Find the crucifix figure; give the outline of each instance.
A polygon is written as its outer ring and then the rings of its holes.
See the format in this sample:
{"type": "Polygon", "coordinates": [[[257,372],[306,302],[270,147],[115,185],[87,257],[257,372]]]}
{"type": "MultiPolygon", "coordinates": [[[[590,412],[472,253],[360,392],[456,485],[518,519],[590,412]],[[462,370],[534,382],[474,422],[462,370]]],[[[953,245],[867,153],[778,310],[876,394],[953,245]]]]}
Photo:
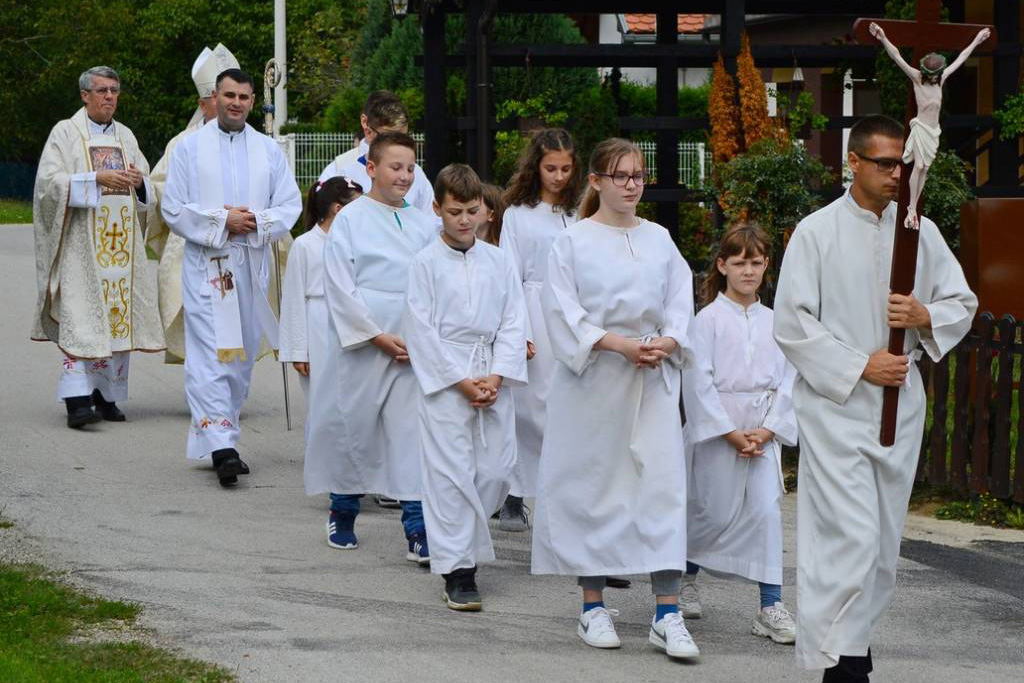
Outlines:
{"type": "MultiPolygon", "coordinates": [[[[871,26],[877,26],[893,48],[914,47],[910,64],[920,64],[927,54],[942,50],[955,50],[969,44],[971,50],[993,46],[996,39],[990,26],[941,23],[941,0],[918,0],[914,21],[860,18],[854,22],[855,39],[864,44],[876,43],[871,26]],[[981,31],[987,31],[986,37],[978,42],[981,31]]],[[[917,143],[932,142],[931,134],[919,133],[917,139],[912,143],[909,137],[905,140],[903,163],[913,163],[914,169],[909,175],[904,168],[901,174],[896,217],[897,226],[906,225],[909,214],[913,216],[913,225],[918,225],[918,205],[926,177],[926,169],[920,172],[917,167],[922,160],[918,158],[917,143]],[[911,187],[911,177],[920,182],[914,193],[911,187]],[[906,152],[913,144],[915,148],[909,159],[906,152]]],[[[898,228],[895,232],[890,282],[891,293],[906,296],[912,294],[916,278],[919,230],[898,228]]],[[[947,67],[938,84],[929,84],[930,92],[935,94],[933,105],[929,97],[921,98],[914,92],[907,97],[907,127],[913,131],[915,117],[919,120],[933,121],[936,139],[939,131],[938,119],[942,84],[951,72],[947,67]]],[[[880,436],[881,445],[892,446],[895,441],[899,399],[899,387],[885,387],[880,436]]],[[[904,353],[905,329],[892,328],[890,332],[888,352],[899,355],[904,353]]],[[[919,75],[914,81],[916,92],[920,86],[916,84],[923,79],[919,75]]]]}
{"type": "Polygon", "coordinates": [[[871,35],[878,39],[892,59],[911,80],[918,114],[910,120],[910,129],[902,159],[904,163],[913,163],[913,168],[909,181],[910,194],[904,227],[918,229],[919,223],[916,208],[925,184],[928,170],[937,152],[941,131],[939,121],[942,96],[942,87],[947,79],[966,61],[977,46],[985,42],[992,33],[987,27],[981,29],[967,46],[948,67],[945,56],[934,52],[928,53],[920,61],[920,69],[915,69],[904,60],[899,50],[887,37],[883,28],[876,22],[870,22],[869,29],[871,35]]]}

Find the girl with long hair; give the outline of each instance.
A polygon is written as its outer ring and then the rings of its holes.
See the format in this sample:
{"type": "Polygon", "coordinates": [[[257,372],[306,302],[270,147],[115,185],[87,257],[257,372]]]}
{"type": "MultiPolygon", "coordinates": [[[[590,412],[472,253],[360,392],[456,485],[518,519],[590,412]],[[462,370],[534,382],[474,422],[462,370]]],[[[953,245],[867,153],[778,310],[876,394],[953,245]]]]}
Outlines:
{"type": "Polygon", "coordinates": [[[693,316],[692,273],[666,229],[635,215],[647,178],[642,155],[633,142],[612,138],[599,144],[592,154],[581,220],[561,232],[553,241],[541,300],[544,318],[556,364],[547,404],[547,424],[539,470],[532,561],[533,573],[577,575],[583,604],[577,627],[577,635],[593,648],[618,648],[621,644],[602,596],[608,574],[650,574],[656,605],[648,640],[671,657],[692,658],[700,654],[678,611],[678,594],[686,557],[686,484],[680,411],[680,370],[690,359],[688,332],[693,316]]]}
{"type": "Polygon", "coordinates": [[[779,643],[795,643],[797,627],[782,601],[782,545],[781,497],[784,492],[780,444],[794,446],[798,438],[792,395],[795,372],[773,339],[773,311],[759,302],[758,295],[769,260],[770,240],[761,228],[750,222],[737,222],[726,231],[702,287],[703,309],[697,314],[693,331],[696,365],[682,374],[687,421],[685,433],[688,479],[688,562],[681,592],[681,609],[685,618],[700,618],[702,611],[695,582],[700,567],[759,583],[760,603],[753,620],[751,632],[779,643]]]}
{"type": "Polygon", "coordinates": [[[517,167],[504,196],[505,205],[499,245],[511,252],[523,282],[530,323],[528,346],[530,382],[528,386],[513,389],[516,417],[518,460],[513,474],[511,491],[499,514],[499,528],[508,531],[526,531],[529,523],[527,512],[523,505],[523,497],[535,497],[537,469],[544,435],[546,398],[555,363],[548,340],[540,304],[540,293],[546,277],[549,250],[554,238],[576,221],[575,210],[582,185],[581,167],[571,135],[561,127],[537,131],[521,155],[517,167]]]}

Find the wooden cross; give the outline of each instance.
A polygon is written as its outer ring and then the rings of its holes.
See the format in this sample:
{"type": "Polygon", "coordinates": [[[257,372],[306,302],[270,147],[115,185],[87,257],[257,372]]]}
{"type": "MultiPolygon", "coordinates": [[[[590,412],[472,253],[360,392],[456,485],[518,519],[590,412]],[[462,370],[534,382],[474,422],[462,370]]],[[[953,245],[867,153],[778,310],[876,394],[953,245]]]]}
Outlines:
{"type": "MultiPolygon", "coordinates": [[[[873,22],[882,27],[890,41],[898,47],[913,47],[913,54],[908,64],[916,68],[927,53],[943,50],[963,50],[986,25],[940,23],[941,0],[918,0],[914,21],[905,21],[863,18],[856,20],[853,28],[855,39],[864,44],[877,44],[877,40],[870,34],[868,27],[873,22]]],[[[891,272],[890,288],[892,293],[909,295],[915,286],[919,231],[903,227],[907,212],[910,193],[909,182],[912,164],[904,164],[901,172],[891,272]]],[[[882,414],[880,440],[883,446],[894,445],[898,411],[899,387],[885,387],[882,414]]],[[[904,355],[905,329],[890,329],[888,351],[895,355],[904,355]]],[[[916,115],[916,102],[912,86],[908,95],[905,130],[910,131],[909,121],[916,115]]],[[[994,27],[988,26],[993,34],[977,48],[984,51],[995,46],[996,38],[994,27]]],[[[921,216],[919,196],[916,214],[921,216]]]]}

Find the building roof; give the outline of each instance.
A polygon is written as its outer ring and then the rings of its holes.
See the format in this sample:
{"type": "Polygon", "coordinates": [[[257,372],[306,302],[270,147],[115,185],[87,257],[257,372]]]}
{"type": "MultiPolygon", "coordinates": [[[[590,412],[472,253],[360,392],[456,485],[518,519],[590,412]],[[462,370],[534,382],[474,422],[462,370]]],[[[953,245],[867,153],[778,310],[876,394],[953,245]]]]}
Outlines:
{"type": "MultiPolygon", "coordinates": [[[[623,17],[627,34],[656,34],[656,13],[625,13],[623,17]]],[[[704,27],[706,14],[677,14],[678,34],[699,33],[704,27]]]]}

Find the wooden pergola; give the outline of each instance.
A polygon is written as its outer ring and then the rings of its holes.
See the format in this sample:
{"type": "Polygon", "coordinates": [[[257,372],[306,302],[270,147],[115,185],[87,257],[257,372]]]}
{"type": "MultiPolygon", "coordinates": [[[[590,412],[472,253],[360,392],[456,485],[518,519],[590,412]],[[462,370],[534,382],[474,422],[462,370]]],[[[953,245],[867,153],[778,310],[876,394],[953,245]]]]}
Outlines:
{"type": "MultiPolygon", "coordinates": [[[[512,125],[496,121],[490,95],[492,67],[554,66],[559,67],[652,67],[656,69],[656,115],[652,117],[621,116],[619,123],[625,134],[633,130],[656,131],[657,144],[656,171],[657,183],[646,188],[643,200],[657,202],[657,221],[674,232],[678,226],[678,202],[701,200],[702,193],[678,183],[677,154],[680,131],[708,128],[708,118],[679,118],[677,96],[679,67],[711,67],[721,49],[728,68],[734,71],[747,15],[786,15],[883,17],[886,0],[677,0],[671,3],[658,0],[422,0],[411,3],[410,11],[419,11],[422,17],[425,100],[425,170],[431,178],[443,166],[449,131],[456,130],[463,134],[468,159],[484,176],[490,173],[495,131],[512,125]],[[493,44],[489,32],[496,14],[523,13],[599,14],[627,11],[657,14],[656,40],[654,45],[615,44],[531,45],[493,44]],[[679,12],[721,15],[720,40],[716,43],[679,42],[676,17],[679,12]],[[448,68],[463,68],[468,78],[466,112],[447,112],[444,92],[448,68]],[[445,45],[445,16],[454,13],[465,13],[466,35],[463,48],[448,54],[445,45]]],[[[961,154],[989,152],[989,181],[976,189],[979,196],[1023,196],[1019,173],[1021,158],[1017,140],[1001,141],[995,135],[981,146],[977,140],[993,129],[992,116],[970,115],[944,116],[943,127],[953,133],[961,154]]],[[[831,45],[755,45],[751,48],[757,67],[832,67],[840,65],[872,66],[877,54],[877,47],[853,44],[831,45]]],[[[1017,92],[1021,74],[1020,11],[1017,3],[991,0],[999,43],[992,54],[994,65],[994,102],[998,105],[1017,92]]],[[[951,21],[964,22],[965,0],[945,0],[951,21]]],[[[832,116],[827,127],[834,130],[850,127],[857,117],[832,116]]]]}

